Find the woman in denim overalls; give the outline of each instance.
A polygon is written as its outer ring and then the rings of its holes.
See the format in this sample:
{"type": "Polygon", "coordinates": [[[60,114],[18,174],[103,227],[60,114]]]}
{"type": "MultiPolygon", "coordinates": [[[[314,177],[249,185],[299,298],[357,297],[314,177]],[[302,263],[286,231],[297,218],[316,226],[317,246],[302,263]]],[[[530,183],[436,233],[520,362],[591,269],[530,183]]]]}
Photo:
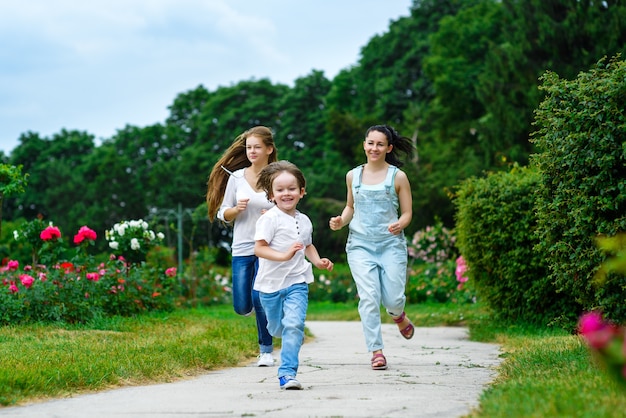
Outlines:
{"type": "Polygon", "coordinates": [[[363,146],[367,159],[366,163],[348,172],[346,176],[347,192],[347,201],[341,215],[330,219],[329,225],[332,230],[338,230],[349,223],[349,232],[346,248],[348,261],[359,295],[359,310],[367,348],[372,354],[371,365],[374,370],[387,369],[387,363],[382,351],[384,347],[382,340],[380,310],[381,303],[398,326],[403,337],[409,340],[414,335],[414,327],[404,312],[407,259],[407,245],[403,230],[408,226],[412,218],[412,199],[410,185],[406,174],[397,168],[403,165],[396,155],[396,149],[409,154],[414,150],[410,138],[400,136],[393,128],[387,125],[374,125],[367,130],[363,146]]]}

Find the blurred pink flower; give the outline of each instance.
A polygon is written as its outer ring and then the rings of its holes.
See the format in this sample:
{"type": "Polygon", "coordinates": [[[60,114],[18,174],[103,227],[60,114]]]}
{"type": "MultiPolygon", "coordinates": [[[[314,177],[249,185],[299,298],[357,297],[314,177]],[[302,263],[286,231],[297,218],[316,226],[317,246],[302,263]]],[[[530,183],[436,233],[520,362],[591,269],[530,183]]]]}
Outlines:
{"type": "Polygon", "coordinates": [[[600,313],[594,311],[582,315],[579,321],[578,329],[590,346],[596,349],[600,349],[607,346],[616,334],[618,330],[615,325],[604,321],[600,313]]]}
{"type": "Polygon", "coordinates": [[[455,272],[457,278],[457,282],[464,283],[468,281],[468,279],[465,275],[468,269],[465,261],[463,257],[459,256],[456,260],[456,264],[457,266],[455,272]]]}
{"type": "Polygon", "coordinates": [[[21,274],[19,277],[22,284],[24,286],[27,288],[30,288],[34,282],[34,278],[31,276],[27,274],[21,274]]]}
{"type": "Polygon", "coordinates": [[[14,271],[18,269],[19,267],[19,262],[15,260],[10,260],[7,265],[8,269],[12,271],[14,271]]]}
{"type": "Polygon", "coordinates": [[[16,285],[14,281],[11,281],[10,284],[9,289],[11,293],[17,293],[19,290],[16,285]]]}
{"type": "Polygon", "coordinates": [[[165,270],[165,275],[169,277],[175,277],[177,273],[177,268],[175,267],[171,267],[165,270]]]}
{"type": "Polygon", "coordinates": [[[82,243],[85,239],[92,241],[96,240],[97,236],[96,232],[86,226],[82,226],[74,237],[74,243],[78,245],[78,244],[82,243]]]}
{"type": "Polygon", "coordinates": [[[40,238],[45,241],[47,241],[60,238],[61,237],[61,233],[58,227],[52,226],[47,226],[40,234],[40,238]]]}
{"type": "Polygon", "coordinates": [[[100,277],[100,274],[95,272],[91,272],[86,274],[86,279],[91,281],[95,282],[99,281],[100,277]]]}
{"type": "Polygon", "coordinates": [[[603,319],[600,312],[594,311],[583,314],[580,318],[578,325],[578,330],[590,348],[593,355],[619,383],[626,386],[626,328],[603,319]]]}

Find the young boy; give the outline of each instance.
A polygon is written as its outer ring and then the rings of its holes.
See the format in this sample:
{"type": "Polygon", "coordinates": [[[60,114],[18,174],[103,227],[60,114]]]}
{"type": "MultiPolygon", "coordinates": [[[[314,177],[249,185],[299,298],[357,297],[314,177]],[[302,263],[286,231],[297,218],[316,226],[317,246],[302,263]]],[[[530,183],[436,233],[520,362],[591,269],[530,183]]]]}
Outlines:
{"type": "Polygon", "coordinates": [[[329,259],[321,257],[312,242],[312,223],[308,217],[297,210],[297,204],[304,195],[306,182],[302,172],[293,164],[287,161],[280,161],[269,164],[261,172],[258,179],[257,188],[265,190],[269,200],[274,202],[275,206],[262,215],[257,222],[255,236],[255,253],[259,258],[259,268],[253,289],[260,292],[260,297],[268,322],[267,329],[271,335],[282,339],[281,362],[278,372],[280,389],[301,390],[302,386],[296,378],[299,362],[299,354],[304,338],[304,325],[308,303],[308,284],[314,281],[311,263],[320,269],[333,270],[333,264],[329,259]]]}

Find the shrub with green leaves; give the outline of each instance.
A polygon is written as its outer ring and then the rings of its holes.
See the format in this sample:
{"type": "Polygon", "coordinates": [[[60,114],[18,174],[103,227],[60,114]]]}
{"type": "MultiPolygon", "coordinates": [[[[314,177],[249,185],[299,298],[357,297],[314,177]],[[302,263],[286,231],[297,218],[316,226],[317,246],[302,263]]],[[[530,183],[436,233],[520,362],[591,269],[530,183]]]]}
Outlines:
{"type": "Polygon", "coordinates": [[[458,251],[455,245],[456,238],[452,230],[444,226],[440,219],[436,219],[435,225],[430,225],[416,232],[408,243],[408,251],[410,259],[414,262],[425,264],[439,264],[445,261],[457,259],[458,251]]]}
{"type": "Polygon", "coordinates": [[[62,321],[72,323],[84,323],[100,315],[132,315],[143,312],[172,310],[178,300],[179,292],[175,270],[164,269],[161,263],[130,263],[122,257],[111,256],[105,261],[97,261],[87,250],[97,238],[96,232],[85,226],[81,227],[73,237],[74,251],[72,257],[59,228],[50,223],[36,221],[23,223],[23,228],[15,231],[14,238],[29,247],[34,263],[21,263],[17,260],[9,260],[0,267],[0,324],[7,324],[43,321],[62,321]]]}
{"type": "Polygon", "coordinates": [[[547,95],[536,112],[535,123],[538,127],[533,140],[539,152],[530,161],[541,173],[536,207],[538,240],[536,248],[549,266],[548,277],[564,295],[580,303],[585,309],[602,308],[610,318],[622,321],[626,320],[626,278],[622,275],[610,275],[603,286],[594,286],[593,278],[605,257],[594,242],[599,235],[613,236],[626,229],[626,64],[618,56],[610,60],[602,60],[590,71],[580,73],[575,80],[561,80],[557,74],[549,72],[543,75],[541,88],[547,95]]]}
{"type": "Polygon", "coordinates": [[[183,307],[200,306],[206,306],[232,303],[232,280],[230,267],[223,267],[219,261],[222,256],[221,254],[222,249],[215,247],[204,247],[192,255],[186,264],[184,271],[181,277],[181,295],[180,302],[183,307]]]}
{"type": "Polygon", "coordinates": [[[409,268],[408,277],[405,294],[407,298],[407,303],[421,303],[428,302],[445,303],[449,302],[458,303],[474,303],[476,300],[475,293],[472,282],[463,283],[459,281],[455,273],[457,266],[456,260],[448,260],[435,263],[412,263],[409,268]]]}
{"type": "Polygon", "coordinates": [[[475,301],[474,294],[470,282],[469,286],[459,282],[455,273],[457,266],[456,260],[459,255],[458,249],[455,245],[456,237],[453,230],[445,227],[441,220],[437,219],[435,223],[415,232],[408,242],[409,261],[408,268],[408,278],[405,292],[409,303],[435,302],[440,303],[449,302],[466,303],[475,301]]]}
{"type": "Polygon", "coordinates": [[[115,255],[124,257],[129,263],[140,263],[146,260],[146,257],[149,251],[159,245],[164,240],[164,234],[160,232],[156,233],[152,230],[146,221],[141,219],[137,220],[123,221],[115,224],[110,230],[105,231],[105,239],[109,242],[109,246],[115,255]]]}
{"type": "Polygon", "coordinates": [[[457,245],[468,265],[467,275],[474,284],[479,299],[487,303],[499,317],[508,320],[521,320],[537,323],[547,323],[561,317],[564,313],[569,316],[564,320],[576,322],[578,312],[571,300],[560,295],[547,276],[547,267],[545,254],[534,252],[538,240],[534,233],[536,218],[534,209],[535,193],[540,181],[539,173],[535,170],[516,166],[509,172],[492,173],[485,178],[471,178],[464,181],[458,186],[454,202],[457,209],[455,230],[457,238],[457,245]]]}

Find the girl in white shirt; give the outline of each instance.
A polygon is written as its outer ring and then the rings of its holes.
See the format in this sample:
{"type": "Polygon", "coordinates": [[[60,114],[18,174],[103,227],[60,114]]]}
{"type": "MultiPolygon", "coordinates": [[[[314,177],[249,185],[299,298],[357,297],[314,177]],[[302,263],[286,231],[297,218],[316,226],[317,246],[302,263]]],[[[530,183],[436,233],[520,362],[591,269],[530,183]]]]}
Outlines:
{"type": "Polygon", "coordinates": [[[262,169],[270,163],[276,161],[277,150],[274,143],[272,130],[263,126],[256,126],[239,135],[213,167],[207,185],[207,201],[209,218],[212,222],[216,217],[225,223],[233,226],[233,239],[231,247],[232,259],[232,284],[233,306],[236,313],[240,315],[249,315],[254,312],[256,317],[258,340],[260,351],[258,366],[274,366],[272,337],[267,330],[267,319],[259,298],[258,291],[252,290],[258,267],[258,259],[254,252],[254,236],[256,222],[264,212],[274,206],[267,198],[265,192],[257,187],[258,176],[262,169]]]}

